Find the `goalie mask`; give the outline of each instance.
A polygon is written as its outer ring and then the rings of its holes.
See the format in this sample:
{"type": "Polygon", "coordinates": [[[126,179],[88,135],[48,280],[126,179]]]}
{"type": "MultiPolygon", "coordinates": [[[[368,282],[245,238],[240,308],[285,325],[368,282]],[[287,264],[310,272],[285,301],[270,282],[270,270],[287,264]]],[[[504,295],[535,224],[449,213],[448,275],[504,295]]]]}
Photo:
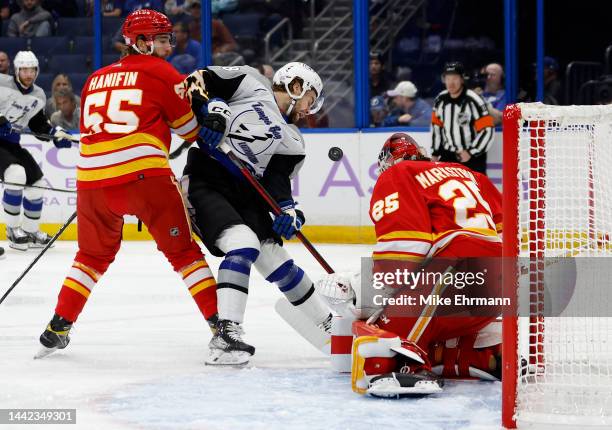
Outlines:
{"type": "Polygon", "coordinates": [[[308,90],[313,90],[316,95],[315,101],[310,108],[308,113],[313,114],[319,111],[323,104],[324,98],[322,94],[323,86],[320,76],[309,66],[300,62],[290,62],[279,69],[273,76],[273,85],[282,85],[292,100],[292,101],[286,113],[287,117],[291,114],[296,102],[302,98],[308,90]],[[302,90],[300,94],[296,95],[291,92],[289,86],[296,78],[300,78],[302,90]]]}
{"type": "Polygon", "coordinates": [[[412,137],[405,133],[396,133],[387,139],[382,148],[378,158],[379,174],[381,174],[390,167],[404,160],[430,160],[425,154],[423,150],[412,137]]]}
{"type": "Polygon", "coordinates": [[[142,54],[151,55],[154,51],[154,41],[156,36],[163,35],[170,35],[170,44],[174,47],[174,37],[172,29],[172,24],[165,14],[149,9],[141,9],[133,12],[128,15],[122,27],[122,33],[126,44],[142,54]],[[141,52],[137,47],[136,42],[140,36],[144,39],[148,48],[148,52],[141,52]]]}

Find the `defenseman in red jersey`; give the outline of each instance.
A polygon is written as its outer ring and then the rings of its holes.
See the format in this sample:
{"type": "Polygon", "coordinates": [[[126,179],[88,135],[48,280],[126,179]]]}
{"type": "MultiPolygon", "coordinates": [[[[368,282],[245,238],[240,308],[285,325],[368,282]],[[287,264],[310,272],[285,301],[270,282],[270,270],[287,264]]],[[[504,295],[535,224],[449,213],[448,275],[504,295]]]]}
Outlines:
{"type": "MultiPolygon", "coordinates": [[[[411,137],[403,133],[395,133],[385,143],[379,157],[379,176],[373,191],[370,207],[370,216],[375,225],[377,240],[373,253],[373,275],[389,273],[398,266],[411,272],[454,274],[459,270],[473,274],[489,270],[484,288],[495,291],[499,284],[499,266],[490,260],[501,256],[501,195],[487,177],[456,163],[432,162],[411,137]]],[[[392,396],[435,393],[441,390],[444,381],[439,376],[493,379],[499,377],[501,366],[499,358],[501,334],[494,312],[472,316],[457,316],[431,317],[438,307],[434,301],[414,302],[409,308],[406,303],[387,300],[384,308],[375,308],[382,300],[372,301],[372,292],[361,290],[358,276],[328,275],[319,285],[319,291],[333,302],[348,300],[354,314],[372,323],[358,321],[353,324],[353,334],[357,336],[353,344],[352,384],[354,391],[381,396],[392,396]]],[[[422,277],[420,283],[412,286],[413,296],[442,297],[446,291],[442,283],[432,285],[424,283],[422,277]]],[[[389,298],[398,297],[398,293],[407,291],[387,286],[373,291],[389,298]]]]}
{"type": "Polygon", "coordinates": [[[179,96],[183,78],[164,58],[171,52],[172,25],[166,16],[156,11],[144,9],[130,13],[121,28],[129,51],[120,61],[94,72],[85,84],[81,99],[81,132],[80,155],[77,170],[77,187],[78,253],[60,291],[54,316],[39,339],[43,346],[37,358],[67,346],[71,327],[78,317],[97,282],[113,261],[120,246],[124,215],[135,215],[146,224],[157,244],[175,270],[182,278],[202,314],[213,328],[217,318],[216,283],[200,249],[194,240],[180,191],[169,165],[168,156],[171,140],[170,129],[186,140],[196,140],[199,126],[188,101],[179,96]]]}

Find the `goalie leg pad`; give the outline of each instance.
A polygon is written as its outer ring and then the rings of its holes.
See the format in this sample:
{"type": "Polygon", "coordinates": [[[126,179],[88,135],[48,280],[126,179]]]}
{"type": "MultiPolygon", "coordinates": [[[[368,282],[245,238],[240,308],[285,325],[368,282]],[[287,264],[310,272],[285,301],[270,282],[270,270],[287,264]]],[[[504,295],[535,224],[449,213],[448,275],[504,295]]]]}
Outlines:
{"type": "Polygon", "coordinates": [[[430,355],[434,363],[436,364],[433,368],[434,372],[450,378],[461,378],[489,380],[496,381],[501,380],[501,343],[491,346],[483,348],[475,348],[475,342],[478,335],[468,335],[458,338],[450,339],[444,342],[434,343],[430,349],[430,355]]]}

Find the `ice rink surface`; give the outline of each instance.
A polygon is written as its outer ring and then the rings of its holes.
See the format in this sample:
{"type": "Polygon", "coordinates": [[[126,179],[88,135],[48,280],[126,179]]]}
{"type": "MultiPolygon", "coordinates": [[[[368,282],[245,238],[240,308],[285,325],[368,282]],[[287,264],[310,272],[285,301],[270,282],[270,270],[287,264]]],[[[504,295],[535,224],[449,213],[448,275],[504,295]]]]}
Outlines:
{"type": "MultiPolygon", "coordinates": [[[[384,400],[361,397],[350,390],[350,375],[333,373],[329,360],[296,334],[274,311],[273,305],[281,293],[253,271],[245,322],[246,340],[258,348],[247,369],[215,368],[203,365],[210,332],[183,284],[153,242],[124,242],[115,262],[94,289],[85,308],[73,330],[68,348],[39,361],[32,358],[38,349],[38,337],[51,317],[62,281],[72,262],[76,248],[75,242],[59,242],[37,264],[0,307],[0,408],[76,408],[76,425],[40,425],[44,429],[250,429],[399,429],[406,430],[499,429],[501,384],[480,382],[448,382],[443,394],[420,399],[384,400]]],[[[370,246],[340,245],[318,245],[318,249],[338,272],[358,269],[360,257],[370,255],[370,246]]],[[[4,293],[39,251],[21,252],[7,249],[7,258],[0,261],[0,295],[4,293]]],[[[287,244],[289,252],[314,281],[324,272],[300,244],[287,244]]],[[[215,275],[221,259],[209,257],[215,275]]]]}

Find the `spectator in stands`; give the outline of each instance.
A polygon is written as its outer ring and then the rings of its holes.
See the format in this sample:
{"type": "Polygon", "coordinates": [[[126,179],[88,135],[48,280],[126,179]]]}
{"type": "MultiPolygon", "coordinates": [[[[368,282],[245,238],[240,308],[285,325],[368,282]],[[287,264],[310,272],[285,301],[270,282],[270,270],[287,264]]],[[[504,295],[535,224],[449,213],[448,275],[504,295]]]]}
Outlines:
{"type": "MultiPolygon", "coordinates": [[[[64,89],[69,89],[70,91],[74,91],[69,76],[63,73],[59,73],[61,74],[56,75],[52,82],[51,90],[52,94],[52,97],[48,98],[45,108],[45,112],[49,118],[60,108],[56,104],[56,97],[55,97],[59,90],[64,89]]],[[[75,95],[76,103],[80,107],[80,97],[75,95]]]]}
{"type": "MultiPolygon", "coordinates": [[[[233,62],[243,64],[242,58],[238,52],[238,45],[227,27],[220,19],[213,18],[212,21],[212,47],[213,61],[215,65],[226,65],[233,62]]],[[[191,0],[189,7],[190,16],[189,21],[189,32],[192,39],[201,42],[201,30],[200,26],[201,8],[201,4],[200,0],[191,0]]]]}
{"type": "Polygon", "coordinates": [[[545,104],[558,105],[563,104],[563,90],[561,82],[558,75],[559,69],[558,63],[554,58],[546,56],[543,60],[544,66],[544,98],[543,103],[545,104]]]}
{"type": "Polygon", "coordinates": [[[181,74],[189,74],[198,67],[202,65],[201,47],[200,43],[190,38],[188,25],[183,22],[179,22],[173,26],[173,30],[176,40],[176,44],[171,55],[167,59],[181,74]]]}
{"type": "Polygon", "coordinates": [[[165,13],[170,17],[173,22],[177,22],[177,21],[182,19],[189,14],[188,8],[189,6],[189,0],[166,0],[164,4],[165,13]]]}
{"type": "Polygon", "coordinates": [[[164,6],[163,8],[162,0],[126,0],[124,4],[123,12],[128,14],[136,10],[145,9],[153,9],[162,12],[164,11],[164,6]]]}
{"type": "Polygon", "coordinates": [[[20,8],[17,0],[0,0],[0,21],[5,20],[9,20],[10,16],[18,12],[19,12],[20,8]]]}
{"type": "Polygon", "coordinates": [[[41,37],[50,36],[52,32],[52,23],[53,21],[51,13],[41,8],[39,0],[22,0],[21,11],[11,16],[8,27],[7,35],[11,37],[41,37]]]}
{"type": "Polygon", "coordinates": [[[3,51],[0,51],[0,74],[10,74],[10,59],[7,53],[3,51]]]}
{"type": "Polygon", "coordinates": [[[370,99],[370,127],[382,127],[385,119],[388,114],[388,107],[385,98],[382,96],[375,96],[370,99]]]}
{"type": "Polygon", "coordinates": [[[42,0],[42,8],[50,12],[53,16],[58,17],[77,17],[79,13],[77,2],[76,0],[42,0]]]}
{"type": "Polygon", "coordinates": [[[393,98],[394,109],[391,112],[384,120],[383,125],[388,127],[391,126],[430,126],[432,107],[422,99],[416,96],[418,91],[415,85],[409,81],[403,81],[397,84],[395,89],[387,91],[387,95],[393,98]]]}
{"type": "Polygon", "coordinates": [[[504,73],[503,68],[500,64],[494,63],[490,63],[484,69],[485,81],[484,88],[480,94],[489,105],[489,113],[493,116],[495,125],[500,125],[502,117],[503,110],[506,104],[507,105],[504,84],[504,73]]]}
{"type": "Polygon", "coordinates": [[[432,157],[433,161],[458,162],[475,171],[486,174],[486,167],[487,153],[492,143],[495,131],[493,119],[488,110],[487,104],[481,96],[466,87],[465,82],[466,77],[463,65],[459,62],[451,62],[444,65],[442,77],[446,90],[441,92],[436,98],[431,116],[432,126],[432,157]]]}
{"type": "Polygon", "coordinates": [[[386,91],[390,89],[393,83],[393,79],[385,69],[383,61],[382,53],[375,51],[371,51],[369,57],[369,66],[370,88],[370,98],[379,95],[383,95],[386,91]]]}
{"type": "Polygon", "coordinates": [[[59,126],[67,130],[79,130],[80,113],[80,109],[77,104],[76,97],[71,89],[65,87],[58,90],[53,97],[58,110],[51,115],[50,121],[53,126],[59,126]]]}
{"type": "Polygon", "coordinates": [[[122,15],[123,9],[123,0],[102,0],[102,11],[104,17],[118,17],[122,15]]]}

